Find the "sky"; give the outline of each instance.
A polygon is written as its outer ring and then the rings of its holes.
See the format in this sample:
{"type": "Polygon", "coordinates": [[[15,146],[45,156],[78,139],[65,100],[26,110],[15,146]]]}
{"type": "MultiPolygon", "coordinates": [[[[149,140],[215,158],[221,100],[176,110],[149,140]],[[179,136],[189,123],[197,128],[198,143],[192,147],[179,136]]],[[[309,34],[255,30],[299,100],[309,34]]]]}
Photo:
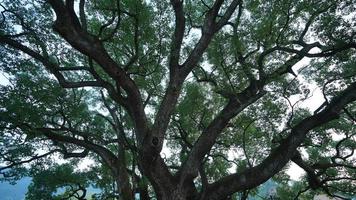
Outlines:
{"type": "MultiPolygon", "coordinates": [[[[312,111],[316,110],[323,102],[324,100],[321,92],[315,85],[311,84],[308,84],[312,92],[313,90],[313,94],[307,101],[300,103],[300,107],[308,108],[312,111]]],[[[291,178],[293,180],[299,180],[301,176],[305,174],[304,170],[295,164],[291,162],[289,165],[289,170],[288,168],[287,173],[291,178]]],[[[306,58],[297,63],[293,68],[293,70],[297,73],[299,69],[300,69],[310,63],[310,59],[306,58]]],[[[92,160],[88,159],[84,159],[80,164],[79,170],[83,170],[87,168],[94,163],[92,160]]],[[[7,78],[4,74],[0,73],[0,85],[4,85],[9,84],[9,82],[7,78]]],[[[163,154],[165,154],[165,156],[169,156],[171,154],[168,149],[163,149],[163,154]]],[[[305,82],[301,76],[296,77],[302,82],[305,82]]],[[[292,103],[298,100],[297,96],[296,98],[291,98],[292,103]]]]}
{"type": "MultiPolygon", "coordinates": [[[[305,101],[300,103],[300,107],[306,108],[312,111],[316,110],[323,102],[324,100],[322,93],[317,87],[315,84],[309,83],[308,85],[310,90],[312,91],[312,95],[309,99],[305,101]]],[[[304,174],[304,170],[299,167],[295,164],[290,162],[290,166],[287,172],[293,180],[298,180],[304,174]]],[[[305,58],[302,60],[293,67],[293,70],[297,73],[299,69],[309,64],[311,59],[305,58]]],[[[80,169],[84,169],[93,164],[94,164],[92,160],[88,159],[86,159],[82,161],[80,165],[80,169]]],[[[10,83],[8,81],[5,75],[0,72],[0,85],[5,85],[10,83]]],[[[292,103],[296,102],[299,98],[296,96],[289,99],[293,102],[292,103]]],[[[164,149],[163,152],[166,156],[169,156],[170,152],[164,149]]],[[[298,76],[297,79],[302,82],[307,82],[300,76],[298,76]]],[[[318,49],[313,49],[309,52],[314,53],[318,51],[318,49]]]]}
{"type": "Polygon", "coordinates": [[[9,84],[9,82],[5,75],[3,73],[2,74],[0,70],[0,85],[5,85],[9,84]]]}

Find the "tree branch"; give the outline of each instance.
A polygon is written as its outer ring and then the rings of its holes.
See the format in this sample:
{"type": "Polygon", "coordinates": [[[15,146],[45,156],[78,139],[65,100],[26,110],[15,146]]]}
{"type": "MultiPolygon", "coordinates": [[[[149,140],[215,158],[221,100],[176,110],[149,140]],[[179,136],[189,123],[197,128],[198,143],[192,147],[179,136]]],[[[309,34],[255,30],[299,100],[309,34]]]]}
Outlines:
{"type": "Polygon", "coordinates": [[[87,140],[82,140],[72,137],[59,134],[54,132],[53,129],[49,128],[33,128],[26,124],[24,124],[19,127],[26,129],[31,129],[39,132],[48,138],[54,141],[58,141],[61,142],[74,144],[94,152],[98,154],[104,160],[106,164],[110,167],[116,166],[119,161],[115,155],[110,151],[104,147],[98,145],[91,142],[87,140]]]}
{"type": "Polygon", "coordinates": [[[175,29],[171,47],[170,58],[170,64],[169,62],[170,69],[170,73],[172,78],[179,66],[179,62],[180,52],[184,35],[185,27],[185,18],[183,8],[183,1],[177,0],[171,0],[171,3],[173,7],[175,15],[175,29]]]}
{"type": "Polygon", "coordinates": [[[253,188],[267,180],[283,168],[288,161],[295,155],[296,148],[303,142],[308,132],[313,129],[337,118],[344,107],[348,104],[356,100],[356,81],[350,85],[337,96],[333,98],[329,105],[322,111],[318,113],[306,118],[292,128],[290,135],[280,143],[280,145],[274,150],[271,153],[267,158],[258,165],[252,168],[250,168],[242,172],[229,175],[210,185],[206,193],[202,199],[213,200],[219,199],[223,196],[226,196],[238,191],[242,191],[248,189],[253,188]]]}
{"type": "Polygon", "coordinates": [[[250,84],[244,91],[236,95],[231,96],[228,103],[224,108],[206,128],[202,133],[194,145],[192,149],[188,158],[182,166],[180,171],[181,179],[193,179],[198,175],[199,163],[201,163],[205,155],[207,155],[211,148],[215,144],[216,140],[223,130],[228,124],[231,119],[237,115],[248,106],[256,101],[266,93],[262,89],[263,85],[256,81],[250,84]]]}
{"type": "MultiPolygon", "coordinates": [[[[217,27],[215,20],[218,14],[218,12],[223,2],[222,0],[216,0],[212,8],[208,12],[205,17],[205,21],[202,30],[202,35],[200,39],[186,60],[182,65],[178,73],[171,71],[170,80],[164,97],[158,110],[152,130],[153,130],[153,134],[149,137],[148,141],[152,147],[153,145],[157,152],[161,151],[163,143],[163,139],[170,120],[170,117],[174,109],[182,87],[183,82],[188,75],[196,65],[200,59],[202,55],[208,46],[211,40],[214,35],[221,27],[217,27]],[[152,145],[151,141],[157,140],[157,144],[152,145]]],[[[176,15],[179,18],[177,22],[179,23],[176,28],[175,37],[175,42],[177,42],[172,50],[173,54],[176,54],[180,45],[182,34],[183,28],[183,12],[181,3],[177,1],[172,1],[173,5],[175,9],[176,15]]],[[[224,19],[229,19],[233,13],[232,11],[236,9],[238,1],[234,0],[230,5],[228,11],[224,14],[224,19]]],[[[177,64],[177,58],[173,55],[173,59],[172,64],[177,64]]]]}
{"type": "Polygon", "coordinates": [[[65,5],[62,1],[52,0],[48,0],[55,12],[57,17],[55,21],[54,28],[70,45],[96,62],[117,84],[125,90],[129,104],[128,105],[128,112],[134,120],[137,131],[138,138],[142,140],[148,130],[148,126],[140,91],[135,83],[126,73],[108,54],[100,40],[90,35],[80,27],[79,21],[73,9],[73,0],[67,0],[65,5]]]}
{"type": "Polygon", "coordinates": [[[0,172],[7,169],[13,168],[13,167],[27,163],[29,163],[35,160],[37,160],[48,156],[54,153],[62,151],[59,149],[54,149],[56,150],[52,150],[46,153],[39,155],[35,155],[33,156],[29,159],[16,162],[14,162],[9,165],[2,167],[0,167],[0,172]]]}
{"type": "MultiPolygon", "coordinates": [[[[50,61],[48,57],[46,57],[35,51],[15,40],[4,36],[0,36],[0,43],[6,44],[10,46],[15,49],[19,50],[39,61],[56,77],[60,85],[64,88],[69,88],[90,87],[101,87],[100,83],[96,81],[90,81],[70,82],[66,81],[64,77],[59,71],[60,68],[54,63],[50,61]]],[[[65,67],[60,69],[65,70],[65,67]]]]}

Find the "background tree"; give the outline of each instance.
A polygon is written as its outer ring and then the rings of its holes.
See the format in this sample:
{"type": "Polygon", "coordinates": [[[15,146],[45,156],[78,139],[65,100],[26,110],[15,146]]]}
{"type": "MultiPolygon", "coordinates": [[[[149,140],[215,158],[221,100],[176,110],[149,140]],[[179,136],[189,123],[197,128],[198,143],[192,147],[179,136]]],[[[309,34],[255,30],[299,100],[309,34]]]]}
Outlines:
{"type": "Polygon", "coordinates": [[[1,0],[0,38],[1,70],[9,79],[9,85],[1,86],[0,111],[0,151],[2,179],[13,180],[27,174],[29,169],[38,174],[30,188],[29,198],[37,193],[43,183],[36,182],[57,173],[68,174],[68,179],[53,183],[47,189],[54,192],[53,187],[69,187],[63,195],[73,194],[80,195],[91,181],[103,189],[102,198],[134,199],[134,192],[140,193],[142,199],[155,198],[165,200],[202,199],[209,200],[232,199],[239,192],[244,199],[259,185],[272,178],[281,183],[288,183],[285,167],[290,160],[306,171],[305,181],[293,187],[279,190],[281,194],[292,188],[299,197],[310,195],[309,190],[322,191],[332,196],[355,195],[355,102],[356,98],[355,65],[355,14],[356,2],[352,0],[303,1],[291,0],[270,1],[246,0],[187,1],[173,0],[166,2],[159,1],[105,0],[1,0]],[[73,166],[86,156],[97,163],[83,175],[69,166],[57,166],[58,157],[70,160],[73,166]],[[320,107],[313,111],[298,106],[313,95],[311,84],[321,90],[325,99],[320,99],[320,107]],[[308,57],[310,62],[301,68],[299,64],[308,57]],[[79,183],[74,189],[73,175],[79,183]],[[114,181],[116,189],[109,188],[114,181]],[[72,193],[80,188],[81,193],[72,193]]]}

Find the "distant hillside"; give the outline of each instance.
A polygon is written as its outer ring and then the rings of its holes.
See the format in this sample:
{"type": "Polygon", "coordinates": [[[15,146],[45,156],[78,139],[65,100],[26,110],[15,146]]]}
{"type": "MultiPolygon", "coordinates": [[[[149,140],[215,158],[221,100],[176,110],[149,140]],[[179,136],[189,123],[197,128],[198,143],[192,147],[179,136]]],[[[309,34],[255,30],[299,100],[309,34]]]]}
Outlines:
{"type": "MultiPolygon", "coordinates": [[[[0,183],[0,200],[24,200],[28,185],[31,183],[31,179],[29,176],[18,181],[16,185],[12,185],[7,182],[0,183]]],[[[264,184],[260,187],[259,192],[258,192],[260,196],[267,196],[270,189],[272,188],[276,188],[277,184],[270,180],[264,184]]],[[[99,192],[101,190],[90,187],[88,193],[91,194],[99,192]]],[[[249,200],[252,200],[261,199],[256,196],[257,197],[250,197],[249,200]]]]}
{"type": "MultiPolygon", "coordinates": [[[[26,192],[27,192],[27,188],[31,182],[31,178],[29,177],[25,177],[17,182],[15,185],[12,185],[7,182],[0,182],[0,200],[24,200],[26,192]]],[[[272,188],[273,189],[277,187],[277,184],[271,180],[269,180],[261,186],[260,187],[258,191],[258,196],[251,197],[249,197],[249,200],[255,200],[262,199],[259,196],[265,197],[269,196],[268,195],[272,188]]],[[[100,190],[92,187],[88,187],[88,197],[91,194],[100,192],[100,190]]],[[[354,198],[353,196],[352,200],[356,200],[355,196],[354,198]]]]}
{"type": "Polygon", "coordinates": [[[25,197],[25,193],[26,195],[28,185],[31,183],[31,178],[29,177],[25,177],[17,182],[15,185],[12,185],[7,182],[0,182],[0,199],[3,200],[23,200],[25,197]]]}
{"type": "MultiPolygon", "coordinates": [[[[24,200],[27,190],[28,187],[31,182],[31,178],[30,177],[26,177],[21,179],[14,185],[12,185],[7,182],[0,182],[0,200],[24,200]]],[[[90,186],[88,189],[87,193],[88,197],[92,194],[101,192],[100,191],[100,189],[96,189],[90,186]]]]}

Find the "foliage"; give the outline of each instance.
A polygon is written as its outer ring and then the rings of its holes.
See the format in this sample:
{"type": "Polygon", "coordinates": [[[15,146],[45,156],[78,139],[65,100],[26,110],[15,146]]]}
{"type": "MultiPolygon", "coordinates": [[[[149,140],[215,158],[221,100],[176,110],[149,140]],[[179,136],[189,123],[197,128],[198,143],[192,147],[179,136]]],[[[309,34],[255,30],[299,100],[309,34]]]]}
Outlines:
{"type": "Polygon", "coordinates": [[[0,180],[15,181],[24,176],[34,176],[26,199],[43,199],[84,198],[83,194],[89,185],[100,188],[101,193],[91,197],[95,199],[119,199],[132,200],[137,192],[144,199],[218,199],[245,198],[256,195],[258,186],[271,178],[282,186],[277,191],[280,199],[311,199],[314,194],[325,193],[331,196],[355,196],[355,150],[356,75],[355,38],[356,2],[352,0],[314,0],[308,1],[286,0],[226,0],[186,1],[77,0],[0,0],[0,72],[9,79],[9,84],[0,86],[0,180]],[[286,171],[289,162],[294,162],[305,170],[305,176],[292,186],[286,171]],[[95,162],[84,172],[76,171],[84,157],[95,162]],[[62,165],[55,163],[62,159],[67,163],[62,165]]]}
{"type": "Polygon", "coordinates": [[[30,200],[33,199],[65,199],[76,198],[80,199],[83,194],[84,198],[86,193],[86,189],[88,186],[88,178],[85,174],[74,172],[73,166],[69,164],[64,164],[66,165],[52,166],[46,170],[37,171],[33,174],[33,178],[32,182],[29,187],[27,192],[26,199],[30,200]],[[57,191],[61,189],[63,191],[57,191]]]}

